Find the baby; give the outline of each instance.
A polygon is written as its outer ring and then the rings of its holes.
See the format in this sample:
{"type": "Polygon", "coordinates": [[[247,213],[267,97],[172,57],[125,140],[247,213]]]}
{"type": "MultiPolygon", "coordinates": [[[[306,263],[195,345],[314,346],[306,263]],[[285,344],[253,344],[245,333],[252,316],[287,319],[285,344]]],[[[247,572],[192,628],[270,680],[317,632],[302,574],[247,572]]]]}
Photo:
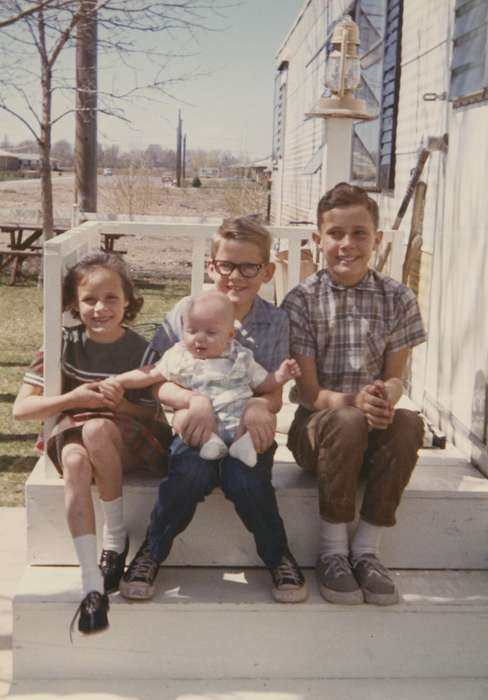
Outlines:
{"type": "Polygon", "coordinates": [[[229,454],[251,467],[256,466],[257,456],[250,434],[246,433],[235,440],[246,401],[255,394],[269,393],[289,380],[299,376],[300,371],[295,360],[286,359],[275,372],[269,373],[255,361],[252,352],[234,340],[234,313],[232,303],[224,294],[216,291],[207,291],[190,298],[183,317],[183,340],[169,349],[155,365],[127,372],[106,381],[117,381],[124,390],[142,388],[158,383],[168,381],[207,396],[212,402],[217,423],[218,435],[213,433],[200,450],[200,457],[210,460],[220,459],[229,454]]]}

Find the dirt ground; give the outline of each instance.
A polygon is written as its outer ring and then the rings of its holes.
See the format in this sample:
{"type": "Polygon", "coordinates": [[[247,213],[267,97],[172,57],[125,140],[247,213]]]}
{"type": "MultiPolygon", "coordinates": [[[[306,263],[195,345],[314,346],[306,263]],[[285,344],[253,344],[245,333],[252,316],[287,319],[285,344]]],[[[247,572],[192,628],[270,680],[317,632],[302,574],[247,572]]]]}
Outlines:
{"type": "MultiPolygon", "coordinates": [[[[136,219],[138,215],[161,215],[179,218],[194,217],[220,220],[224,217],[253,213],[265,214],[267,193],[264,189],[253,184],[240,181],[204,181],[201,188],[186,187],[181,189],[163,185],[160,178],[141,173],[133,175],[98,176],[98,210],[101,215],[127,214],[136,219]]],[[[165,240],[164,246],[158,237],[137,235],[133,238],[122,239],[118,247],[128,251],[127,260],[138,276],[179,278],[189,276],[191,264],[191,240],[177,237],[165,240]]],[[[33,223],[41,221],[40,206],[40,180],[19,180],[0,183],[0,221],[33,223]]],[[[53,191],[55,224],[70,226],[74,197],[74,175],[68,173],[53,177],[53,191]]],[[[31,271],[35,271],[36,261],[29,263],[31,271]]]]}

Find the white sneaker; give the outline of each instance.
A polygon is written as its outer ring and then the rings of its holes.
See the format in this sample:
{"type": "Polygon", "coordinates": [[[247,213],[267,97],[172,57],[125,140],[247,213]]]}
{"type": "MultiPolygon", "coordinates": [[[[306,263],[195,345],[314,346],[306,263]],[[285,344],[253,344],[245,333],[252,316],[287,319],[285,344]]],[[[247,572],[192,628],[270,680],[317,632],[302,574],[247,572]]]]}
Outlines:
{"type": "Polygon", "coordinates": [[[230,445],[229,452],[230,456],[238,459],[248,466],[253,468],[257,462],[257,453],[251,438],[250,434],[247,432],[230,445]]]}
{"type": "Polygon", "coordinates": [[[206,460],[213,460],[220,459],[226,456],[229,451],[225,443],[219,436],[214,433],[213,432],[207,442],[202,445],[199,453],[202,458],[206,460]]]}

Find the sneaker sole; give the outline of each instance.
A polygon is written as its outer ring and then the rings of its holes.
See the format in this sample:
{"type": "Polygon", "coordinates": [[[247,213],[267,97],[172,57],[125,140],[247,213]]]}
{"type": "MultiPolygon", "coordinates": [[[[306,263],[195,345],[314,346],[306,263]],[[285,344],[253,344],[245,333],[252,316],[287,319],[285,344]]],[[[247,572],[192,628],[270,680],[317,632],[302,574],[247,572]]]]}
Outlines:
{"type": "Polygon", "coordinates": [[[373,593],[367,589],[363,589],[364,600],[367,604],[371,604],[381,606],[386,606],[393,605],[397,604],[401,602],[401,597],[396,589],[393,593],[383,594],[373,593]]]}
{"type": "Polygon", "coordinates": [[[133,583],[126,583],[122,580],[121,580],[119,589],[122,596],[127,599],[132,600],[147,600],[151,599],[154,595],[155,589],[154,585],[150,586],[146,585],[142,586],[138,586],[133,583]]]}
{"type": "Polygon", "coordinates": [[[308,591],[305,585],[298,589],[280,590],[272,587],[272,595],[275,601],[283,603],[298,603],[303,602],[307,599],[308,595],[308,591]]]}
{"type": "Polygon", "coordinates": [[[319,584],[319,589],[322,596],[328,603],[343,605],[358,605],[364,603],[363,591],[359,587],[356,591],[346,592],[341,592],[330,589],[322,584],[319,584]]]}

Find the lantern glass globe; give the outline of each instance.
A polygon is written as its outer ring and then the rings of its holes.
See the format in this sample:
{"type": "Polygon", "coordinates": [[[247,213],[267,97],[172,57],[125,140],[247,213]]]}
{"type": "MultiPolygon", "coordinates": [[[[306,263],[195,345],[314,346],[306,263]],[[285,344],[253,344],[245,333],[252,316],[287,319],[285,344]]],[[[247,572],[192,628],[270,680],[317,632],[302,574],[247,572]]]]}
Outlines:
{"type": "Polygon", "coordinates": [[[335,94],[339,94],[344,91],[351,91],[356,89],[360,83],[360,65],[358,57],[346,57],[345,61],[343,85],[341,86],[340,66],[341,62],[341,56],[340,51],[334,50],[329,56],[327,63],[325,82],[326,86],[335,94]]]}

